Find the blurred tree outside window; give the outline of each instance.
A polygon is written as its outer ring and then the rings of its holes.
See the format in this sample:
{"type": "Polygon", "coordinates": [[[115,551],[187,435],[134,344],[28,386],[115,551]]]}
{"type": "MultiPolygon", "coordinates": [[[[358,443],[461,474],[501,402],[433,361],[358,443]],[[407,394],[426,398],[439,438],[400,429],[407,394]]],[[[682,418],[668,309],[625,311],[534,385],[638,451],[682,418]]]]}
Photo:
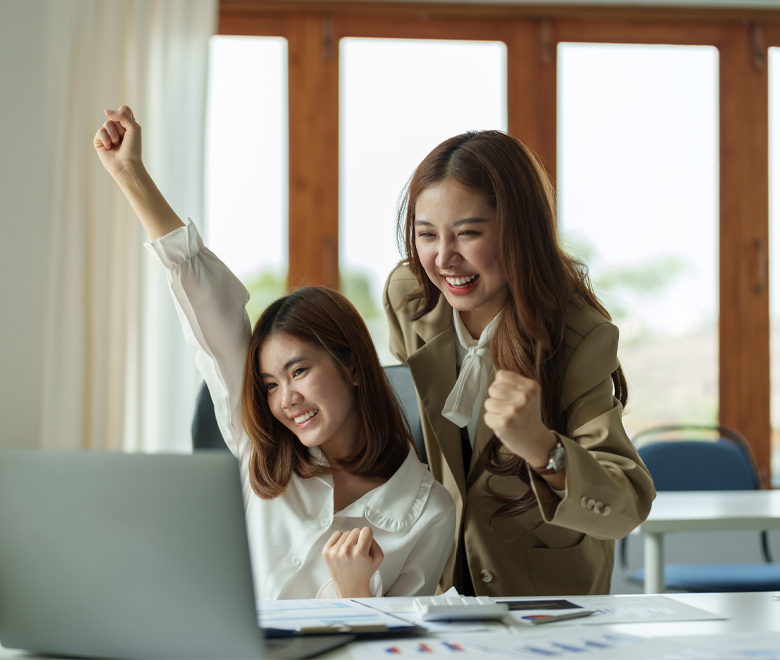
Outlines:
{"type": "Polygon", "coordinates": [[[623,419],[630,436],[652,425],[671,423],[718,423],[718,52],[714,47],[561,43],[558,52],[558,179],[559,225],[568,248],[589,266],[594,289],[620,329],[619,357],[629,384],[629,402],[623,419]]]}

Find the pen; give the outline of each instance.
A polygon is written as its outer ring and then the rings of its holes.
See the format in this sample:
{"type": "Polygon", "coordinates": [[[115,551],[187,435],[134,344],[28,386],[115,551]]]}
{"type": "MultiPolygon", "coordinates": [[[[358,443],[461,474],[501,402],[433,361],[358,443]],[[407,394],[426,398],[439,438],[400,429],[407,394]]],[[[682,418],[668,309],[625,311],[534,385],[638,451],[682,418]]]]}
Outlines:
{"type": "Polygon", "coordinates": [[[295,628],[295,632],[302,635],[317,635],[339,633],[381,633],[388,632],[388,627],[384,624],[362,624],[352,625],[334,624],[323,626],[299,626],[295,628]]]}
{"type": "Polygon", "coordinates": [[[582,609],[578,611],[558,614],[547,614],[529,615],[521,617],[520,620],[524,622],[535,624],[535,625],[576,618],[585,617],[595,613],[595,610],[582,609]]]}

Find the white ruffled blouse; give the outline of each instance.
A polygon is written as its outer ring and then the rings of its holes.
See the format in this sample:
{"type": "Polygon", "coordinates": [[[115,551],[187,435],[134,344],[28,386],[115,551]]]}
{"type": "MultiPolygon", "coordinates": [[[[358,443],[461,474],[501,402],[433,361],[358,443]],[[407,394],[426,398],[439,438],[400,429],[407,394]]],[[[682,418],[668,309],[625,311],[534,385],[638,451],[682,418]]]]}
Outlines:
{"type": "MultiPolygon", "coordinates": [[[[452,546],[455,532],[455,508],[450,496],[411,450],[399,470],[387,481],[341,511],[334,512],[333,481],[329,475],[304,480],[295,474],[283,495],[271,500],[260,499],[251,488],[248,467],[252,443],[241,424],[240,399],[243,368],[251,330],[245,308],[249,295],[244,286],[216,256],[205,247],[195,225],[191,222],[146,246],[166,268],[168,282],[187,342],[196,348],[196,363],[209,386],[219,427],[226,443],[239,462],[256,599],[260,600],[320,597],[338,597],[321,553],[326,542],[335,531],[370,526],[385,558],[370,583],[372,596],[433,595],[452,546]]],[[[311,450],[313,457],[324,462],[324,454],[317,448],[311,450]]]]}

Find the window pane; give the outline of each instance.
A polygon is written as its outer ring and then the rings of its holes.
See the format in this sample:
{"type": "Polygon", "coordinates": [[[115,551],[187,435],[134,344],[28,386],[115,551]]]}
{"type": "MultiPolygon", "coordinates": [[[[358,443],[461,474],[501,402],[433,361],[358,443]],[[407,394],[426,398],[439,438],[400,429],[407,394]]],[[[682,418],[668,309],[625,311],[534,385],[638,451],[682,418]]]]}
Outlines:
{"type": "Polygon", "coordinates": [[[777,193],[780,180],[780,48],[769,48],[769,110],[770,216],[770,303],[771,329],[771,424],[772,428],[771,453],[772,486],[780,489],[780,267],[776,264],[780,249],[780,197],[777,193]]]}
{"type": "Polygon", "coordinates": [[[387,329],[381,302],[382,287],[387,276],[400,259],[395,240],[396,207],[400,193],[417,165],[433,148],[445,139],[469,130],[492,129],[506,130],[506,45],[500,42],[476,42],[345,38],[340,42],[340,264],[342,289],[356,305],[367,322],[382,360],[387,364],[395,361],[388,351],[387,329]]]}
{"type": "Polygon", "coordinates": [[[559,197],[561,230],[568,245],[589,264],[595,289],[621,330],[619,356],[629,383],[629,402],[624,420],[629,435],[661,423],[716,423],[718,418],[718,80],[718,52],[713,47],[560,44],[558,55],[559,197]]]}
{"type": "Polygon", "coordinates": [[[287,41],[282,38],[215,36],[210,40],[210,71],[208,106],[206,170],[207,245],[236,273],[250,291],[249,313],[253,321],[270,301],[285,293],[287,272],[288,174],[287,89],[287,41]]]}

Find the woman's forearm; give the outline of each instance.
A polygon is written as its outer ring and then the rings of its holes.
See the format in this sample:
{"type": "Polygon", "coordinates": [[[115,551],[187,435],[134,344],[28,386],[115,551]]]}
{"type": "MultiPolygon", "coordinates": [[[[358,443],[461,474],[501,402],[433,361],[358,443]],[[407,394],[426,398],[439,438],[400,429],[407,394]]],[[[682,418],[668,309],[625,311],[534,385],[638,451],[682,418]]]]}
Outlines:
{"type": "Polygon", "coordinates": [[[104,114],[109,118],[96,133],[93,143],[103,165],[121,188],[153,241],[184,225],[167,202],[144,167],[142,159],[142,147],[141,126],[136,122],[132,110],[124,104],[117,111],[106,109],[104,114]]]}
{"type": "Polygon", "coordinates": [[[165,235],[185,225],[168,203],[142,164],[136,168],[127,168],[118,173],[115,178],[140,220],[152,241],[165,235]]]}

